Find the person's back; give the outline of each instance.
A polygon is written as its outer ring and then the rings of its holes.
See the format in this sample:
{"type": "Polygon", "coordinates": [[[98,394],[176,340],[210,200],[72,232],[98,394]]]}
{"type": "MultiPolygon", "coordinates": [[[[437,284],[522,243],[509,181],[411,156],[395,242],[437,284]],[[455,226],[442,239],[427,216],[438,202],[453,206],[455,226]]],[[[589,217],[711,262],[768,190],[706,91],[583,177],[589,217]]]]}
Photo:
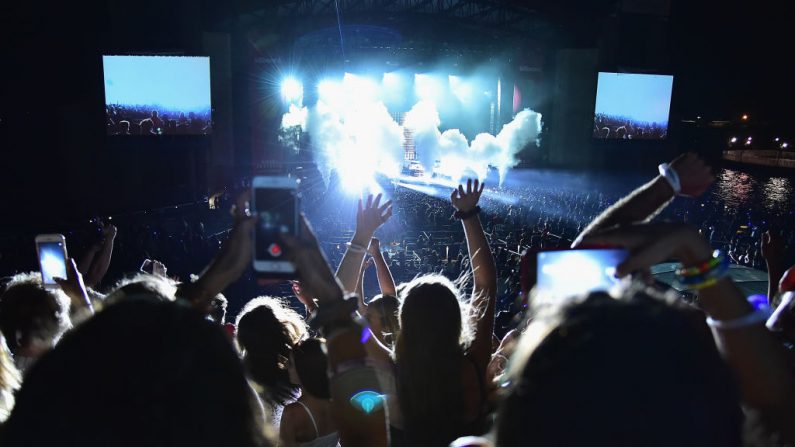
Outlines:
{"type": "Polygon", "coordinates": [[[480,366],[465,351],[461,343],[463,328],[462,311],[453,285],[442,277],[429,276],[410,282],[403,294],[404,300],[400,310],[400,330],[395,348],[397,397],[401,418],[392,425],[404,430],[393,430],[395,445],[413,445],[424,446],[445,445],[457,437],[470,434],[481,434],[484,430],[482,417],[486,398],[484,379],[480,366]]]}
{"type": "Polygon", "coordinates": [[[283,412],[280,425],[280,436],[283,446],[288,447],[294,446],[305,447],[332,447],[337,446],[339,438],[331,409],[327,360],[325,352],[325,341],[318,339],[307,339],[294,349],[289,370],[291,382],[301,385],[302,396],[297,401],[286,406],[283,412]]]}

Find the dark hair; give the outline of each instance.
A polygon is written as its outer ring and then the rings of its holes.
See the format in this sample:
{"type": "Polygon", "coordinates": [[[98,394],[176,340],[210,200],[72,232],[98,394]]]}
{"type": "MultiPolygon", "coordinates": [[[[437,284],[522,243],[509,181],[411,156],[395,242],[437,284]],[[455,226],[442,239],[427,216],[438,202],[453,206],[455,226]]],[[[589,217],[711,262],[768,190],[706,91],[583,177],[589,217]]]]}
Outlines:
{"type": "Polygon", "coordinates": [[[742,418],[738,394],[729,369],[720,356],[700,314],[650,295],[650,291],[629,293],[624,299],[615,299],[603,293],[596,293],[551,313],[536,318],[520,343],[519,350],[512,360],[512,384],[497,418],[497,443],[500,447],[562,445],[695,445],[740,446],[742,418]]]}
{"type": "Polygon", "coordinates": [[[324,347],[325,341],[321,339],[314,338],[310,338],[297,345],[293,351],[293,357],[297,374],[300,379],[303,391],[317,398],[324,399],[330,399],[330,388],[328,374],[327,358],[324,347]]]}
{"type": "Polygon", "coordinates": [[[29,445],[134,446],[149,445],[200,446],[236,445],[253,447],[269,445],[263,426],[264,413],[247,381],[237,355],[223,332],[196,311],[178,303],[138,297],[110,305],[69,334],[51,351],[34,364],[26,377],[24,387],[17,396],[16,406],[5,428],[3,446],[29,445]]]}
{"type": "Polygon", "coordinates": [[[464,424],[464,405],[461,366],[464,359],[464,349],[461,344],[463,321],[457,290],[451,281],[438,275],[428,275],[414,279],[402,292],[403,301],[399,311],[400,329],[395,346],[397,393],[408,437],[417,445],[446,445],[459,436],[464,424]]]}
{"type": "Polygon", "coordinates": [[[236,340],[243,356],[243,362],[249,375],[263,390],[269,403],[282,405],[295,398],[298,387],[290,382],[287,367],[292,349],[305,335],[307,330],[305,322],[298,314],[277,298],[259,297],[248,302],[236,319],[236,340]]]}
{"type": "Polygon", "coordinates": [[[16,275],[9,282],[0,295],[0,329],[5,337],[7,345],[12,354],[17,354],[20,349],[28,346],[36,340],[49,341],[55,341],[70,325],[68,314],[68,302],[58,292],[46,289],[41,284],[40,276],[34,273],[16,275]]]}

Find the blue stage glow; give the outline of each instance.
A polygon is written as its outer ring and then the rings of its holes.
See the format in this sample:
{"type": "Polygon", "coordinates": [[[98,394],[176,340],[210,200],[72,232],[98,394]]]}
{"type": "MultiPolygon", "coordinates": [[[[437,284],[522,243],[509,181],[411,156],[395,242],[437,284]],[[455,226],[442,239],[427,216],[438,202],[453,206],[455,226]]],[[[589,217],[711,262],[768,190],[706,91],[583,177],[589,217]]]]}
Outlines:
{"type": "Polygon", "coordinates": [[[165,111],[184,112],[209,113],[211,106],[210,70],[209,57],[145,56],[103,56],[106,105],[116,104],[124,106],[153,106],[165,111]]]}

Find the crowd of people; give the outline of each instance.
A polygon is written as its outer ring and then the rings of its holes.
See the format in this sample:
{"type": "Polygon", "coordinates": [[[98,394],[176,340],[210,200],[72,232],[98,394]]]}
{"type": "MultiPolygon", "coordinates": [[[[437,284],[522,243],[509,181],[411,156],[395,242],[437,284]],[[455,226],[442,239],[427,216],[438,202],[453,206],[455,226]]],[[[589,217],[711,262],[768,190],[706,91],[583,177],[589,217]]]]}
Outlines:
{"type": "MultiPolygon", "coordinates": [[[[96,222],[92,242],[67,263],[67,275],[45,288],[38,273],[20,273],[6,279],[0,298],[0,445],[89,445],[396,446],[655,445],[791,445],[795,440],[791,419],[795,416],[795,270],[787,270],[786,257],[793,230],[777,232],[743,219],[744,232],[710,219],[709,209],[676,197],[700,197],[715,180],[701,158],[687,153],[668,164],[666,170],[622,198],[597,191],[571,191],[555,186],[508,190],[470,180],[438,198],[405,187],[363,198],[349,210],[335,194],[306,191],[299,235],[285,235],[286,247],[298,277],[274,289],[252,273],[254,214],[250,212],[247,192],[233,199],[231,231],[206,230],[219,224],[210,216],[196,213],[192,219],[120,229],[108,222],[96,222]],[[573,246],[625,247],[629,255],[615,270],[624,281],[622,291],[598,291],[549,302],[534,298],[534,255],[538,250],[573,246]],[[745,261],[736,254],[752,244],[769,273],[768,305],[756,309],[728,276],[728,263],[745,261]],[[682,263],[677,279],[699,293],[696,302],[687,302],[647,277],[650,266],[672,260],[682,263]],[[246,301],[232,319],[230,302],[246,301]],[[258,289],[284,291],[261,296],[258,289]],[[119,282],[116,269],[128,273],[119,282]]],[[[569,271],[572,281],[583,272],[569,271]]]]}
{"type": "Polygon", "coordinates": [[[202,113],[166,110],[153,106],[132,106],[116,104],[106,105],[106,128],[108,135],[199,135],[211,133],[212,124],[209,111],[202,113]]]}
{"type": "Polygon", "coordinates": [[[593,134],[594,138],[611,139],[663,139],[667,137],[667,127],[654,123],[642,122],[634,120],[628,117],[616,116],[596,113],[594,120],[594,127],[593,134]]]}

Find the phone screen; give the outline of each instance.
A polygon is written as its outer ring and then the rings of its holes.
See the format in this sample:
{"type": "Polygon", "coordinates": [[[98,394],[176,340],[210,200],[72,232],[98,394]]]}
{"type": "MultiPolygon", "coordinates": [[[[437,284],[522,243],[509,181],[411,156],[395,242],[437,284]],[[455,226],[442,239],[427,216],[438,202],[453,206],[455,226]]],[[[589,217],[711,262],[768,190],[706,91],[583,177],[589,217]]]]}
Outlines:
{"type": "Polygon", "coordinates": [[[255,238],[255,257],[256,261],[287,262],[282,234],[296,234],[297,222],[297,189],[256,188],[255,193],[255,211],[258,217],[255,238]]]}
{"type": "Polygon", "coordinates": [[[67,278],[66,268],[65,249],[63,242],[38,242],[39,258],[41,269],[43,285],[55,285],[54,278],[67,278]]]}
{"type": "Polygon", "coordinates": [[[620,286],[621,281],[615,277],[616,268],[627,256],[627,251],[623,249],[577,249],[558,251],[546,251],[538,253],[537,280],[537,289],[538,293],[548,297],[564,298],[596,291],[603,291],[610,292],[620,286]]]}

